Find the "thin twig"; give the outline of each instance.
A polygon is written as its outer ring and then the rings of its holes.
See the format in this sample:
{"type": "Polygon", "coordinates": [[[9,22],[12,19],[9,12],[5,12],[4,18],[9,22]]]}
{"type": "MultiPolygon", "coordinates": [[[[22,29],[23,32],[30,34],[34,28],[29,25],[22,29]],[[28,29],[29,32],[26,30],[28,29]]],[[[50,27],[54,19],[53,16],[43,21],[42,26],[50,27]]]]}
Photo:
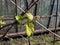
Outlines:
{"type": "MultiPolygon", "coordinates": [[[[57,28],[57,24],[58,14],[58,0],[57,1],[56,12],[56,16],[55,27],[55,33],[58,33],[56,32],[57,28]]],[[[54,38],[53,45],[55,45],[55,41],[56,37],[54,34],[54,38]]]]}
{"type": "Polygon", "coordinates": [[[51,33],[57,37],[60,38],[60,36],[48,29],[43,25],[37,21],[35,22],[38,24],[51,33]]]}
{"type": "Polygon", "coordinates": [[[16,5],[21,11],[25,13],[25,12],[21,7],[16,4],[11,0],[10,0],[12,4],[16,5]]]}
{"type": "Polygon", "coordinates": [[[2,27],[0,27],[0,30],[4,28],[10,26],[8,25],[12,25],[16,23],[14,21],[13,23],[7,24],[2,27]]]}
{"type": "MultiPolygon", "coordinates": [[[[53,3],[52,0],[51,0],[50,4],[51,2],[50,7],[51,5],[50,9],[49,14],[51,16],[52,14],[55,1],[56,0],[53,0],[53,3]]],[[[48,29],[50,24],[51,18],[52,17],[50,17],[49,17],[47,25],[47,27],[48,29]]]]}
{"type": "Polygon", "coordinates": [[[30,38],[28,38],[29,45],[31,45],[30,40],[30,38]]]}
{"type": "Polygon", "coordinates": [[[7,33],[12,27],[14,25],[12,25],[7,29],[5,30],[7,30],[4,34],[0,39],[1,40],[4,38],[7,33]]]}
{"type": "Polygon", "coordinates": [[[28,9],[28,0],[26,0],[26,4],[25,2],[26,6],[27,11],[28,9]]]}
{"type": "Polygon", "coordinates": [[[21,8],[21,7],[16,4],[11,0],[10,0],[13,4],[17,6],[23,13],[21,15],[25,14],[35,3],[39,1],[40,0],[35,0],[31,5],[30,4],[27,11],[26,9],[26,11],[21,8]]]}

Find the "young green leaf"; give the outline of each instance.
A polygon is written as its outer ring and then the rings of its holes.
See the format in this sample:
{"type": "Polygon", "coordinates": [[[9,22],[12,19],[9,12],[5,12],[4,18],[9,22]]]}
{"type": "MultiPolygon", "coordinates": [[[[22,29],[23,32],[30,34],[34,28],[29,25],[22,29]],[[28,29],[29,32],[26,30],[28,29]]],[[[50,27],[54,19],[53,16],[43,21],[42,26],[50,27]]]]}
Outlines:
{"type": "Polygon", "coordinates": [[[23,19],[23,16],[15,16],[15,17],[19,24],[21,24],[23,19]]]}
{"type": "Polygon", "coordinates": [[[33,20],[33,15],[29,12],[26,13],[28,19],[31,20],[33,20]]]}
{"type": "Polygon", "coordinates": [[[26,33],[28,37],[30,37],[32,33],[31,30],[27,24],[26,25],[26,33]]]}
{"type": "Polygon", "coordinates": [[[28,37],[32,36],[34,32],[34,25],[31,23],[27,24],[26,25],[26,33],[28,37]]]}
{"type": "Polygon", "coordinates": [[[29,23],[29,26],[32,32],[33,35],[34,32],[34,24],[33,23],[29,23]]]}

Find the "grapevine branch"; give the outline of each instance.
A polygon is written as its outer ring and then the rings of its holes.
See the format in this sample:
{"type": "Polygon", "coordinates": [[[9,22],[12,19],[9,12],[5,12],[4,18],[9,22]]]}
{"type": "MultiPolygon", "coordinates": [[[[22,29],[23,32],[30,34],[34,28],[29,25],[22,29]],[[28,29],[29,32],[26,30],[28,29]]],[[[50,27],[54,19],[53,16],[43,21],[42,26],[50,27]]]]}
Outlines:
{"type": "Polygon", "coordinates": [[[43,25],[37,21],[35,22],[38,24],[51,33],[57,37],[60,38],[60,36],[48,29],[43,25]]]}
{"type": "MultiPolygon", "coordinates": [[[[57,16],[55,15],[48,16],[50,15],[46,16],[40,16],[37,15],[33,17],[39,16],[37,17],[44,18],[55,17],[57,16]]],[[[0,18],[0,20],[14,20],[14,18],[0,18]]],[[[60,14],[58,14],[57,17],[60,17],[60,14]]]]}

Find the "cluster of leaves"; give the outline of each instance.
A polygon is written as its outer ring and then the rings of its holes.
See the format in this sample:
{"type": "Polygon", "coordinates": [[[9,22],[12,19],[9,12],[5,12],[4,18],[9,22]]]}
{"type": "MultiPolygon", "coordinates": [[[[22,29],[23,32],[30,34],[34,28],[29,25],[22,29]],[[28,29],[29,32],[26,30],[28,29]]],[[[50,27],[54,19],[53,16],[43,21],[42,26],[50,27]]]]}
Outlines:
{"type": "Polygon", "coordinates": [[[23,24],[24,20],[26,21],[24,24],[26,26],[26,34],[29,37],[32,36],[34,32],[34,25],[32,21],[33,21],[33,15],[30,12],[28,12],[25,14],[26,16],[24,17],[24,16],[22,16],[20,15],[20,16],[17,16],[15,17],[17,21],[19,24],[23,24]],[[24,18],[27,17],[27,18],[24,18]],[[26,19],[26,20],[25,20],[26,19]]]}
{"type": "Polygon", "coordinates": [[[31,23],[27,24],[26,25],[26,33],[29,38],[32,34],[33,36],[34,30],[34,25],[31,23]]]}

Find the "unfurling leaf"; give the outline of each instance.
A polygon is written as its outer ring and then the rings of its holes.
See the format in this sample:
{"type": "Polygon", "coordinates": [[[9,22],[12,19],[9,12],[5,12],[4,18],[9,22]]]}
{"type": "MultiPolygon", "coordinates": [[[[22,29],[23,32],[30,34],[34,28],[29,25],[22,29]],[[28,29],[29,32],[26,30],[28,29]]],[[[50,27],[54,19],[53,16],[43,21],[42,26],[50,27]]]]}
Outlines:
{"type": "Polygon", "coordinates": [[[32,36],[34,32],[34,25],[31,23],[27,24],[26,25],[26,33],[28,37],[32,36]]]}
{"type": "Polygon", "coordinates": [[[31,31],[31,30],[27,24],[26,25],[26,33],[28,37],[30,37],[32,32],[31,31]]]}
{"type": "Polygon", "coordinates": [[[32,32],[33,35],[34,32],[34,24],[33,23],[29,23],[29,26],[32,32]]]}
{"type": "Polygon", "coordinates": [[[19,24],[21,24],[23,19],[23,16],[15,16],[15,17],[19,24]]]}
{"type": "Polygon", "coordinates": [[[28,19],[31,20],[33,20],[33,15],[29,12],[26,13],[28,19]]]}

